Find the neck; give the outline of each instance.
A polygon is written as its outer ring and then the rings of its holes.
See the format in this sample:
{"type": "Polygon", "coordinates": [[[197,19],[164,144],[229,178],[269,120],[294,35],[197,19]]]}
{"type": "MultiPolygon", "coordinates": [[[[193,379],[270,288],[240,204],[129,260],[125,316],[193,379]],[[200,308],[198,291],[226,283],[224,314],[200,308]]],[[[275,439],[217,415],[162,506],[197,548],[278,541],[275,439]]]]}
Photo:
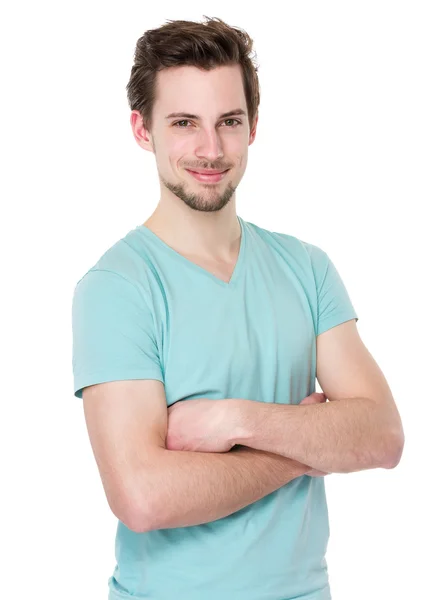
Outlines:
{"type": "Polygon", "coordinates": [[[151,230],[166,243],[181,254],[200,257],[209,260],[215,260],[219,262],[231,262],[239,250],[241,234],[240,226],[237,216],[234,201],[230,201],[224,208],[219,211],[214,212],[196,211],[185,205],[175,210],[166,203],[160,202],[153,213],[143,224],[151,230]]]}

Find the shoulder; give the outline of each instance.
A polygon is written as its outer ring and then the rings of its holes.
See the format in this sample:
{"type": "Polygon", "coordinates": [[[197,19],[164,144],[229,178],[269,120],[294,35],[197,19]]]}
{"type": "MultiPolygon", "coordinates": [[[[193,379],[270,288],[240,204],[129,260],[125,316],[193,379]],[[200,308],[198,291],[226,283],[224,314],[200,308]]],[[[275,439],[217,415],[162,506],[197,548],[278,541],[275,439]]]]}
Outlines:
{"type": "Polygon", "coordinates": [[[276,246],[282,248],[289,253],[309,263],[313,270],[322,266],[327,262],[328,256],[325,251],[315,244],[308,242],[294,235],[270,230],[259,226],[253,223],[245,221],[249,231],[254,236],[258,237],[271,246],[276,246]]]}
{"type": "Polygon", "coordinates": [[[87,279],[93,282],[96,280],[103,282],[109,280],[112,282],[125,281],[136,287],[143,286],[148,279],[148,257],[144,257],[138,250],[138,245],[134,243],[135,237],[134,230],[131,231],[107,248],[82,276],[76,283],[76,288],[87,279]]]}

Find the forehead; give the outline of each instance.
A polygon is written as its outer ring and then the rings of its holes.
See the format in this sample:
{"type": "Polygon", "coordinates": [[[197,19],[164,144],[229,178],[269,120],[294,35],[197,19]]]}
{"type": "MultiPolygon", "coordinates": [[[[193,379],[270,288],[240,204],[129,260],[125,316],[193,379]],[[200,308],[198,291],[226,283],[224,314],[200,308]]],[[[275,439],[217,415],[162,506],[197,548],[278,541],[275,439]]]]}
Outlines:
{"type": "Polygon", "coordinates": [[[241,68],[239,65],[217,67],[208,71],[191,66],[171,67],[158,72],[157,79],[155,109],[164,110],[165,116],[172,112],[188,111],[196,114],[222,112],[238,107],[246,110],[246,106],[241,68]]]}

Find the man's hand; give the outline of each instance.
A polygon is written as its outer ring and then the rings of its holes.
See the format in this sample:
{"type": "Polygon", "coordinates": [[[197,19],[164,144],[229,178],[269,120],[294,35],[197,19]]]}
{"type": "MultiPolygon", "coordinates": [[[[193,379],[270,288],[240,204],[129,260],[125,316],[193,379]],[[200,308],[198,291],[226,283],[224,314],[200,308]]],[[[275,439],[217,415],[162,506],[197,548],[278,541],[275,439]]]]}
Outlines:
{"type": "MultiPolygon", "coordinates": [[[[169,450],[206,452],[229,452],[236,444],[235,439],[239,439],[240,417],[241,413],[239,408],[238,399],[223,399],[213,400],[206,398],[178,401],[168,408],[168,427],[165,447],[169,450]]],[[[315,404],[327,401],[324,393],[315,392],[302,400],[299,405],[315,404]]],[[[308,476],[319,477],[329,474],[312,468],[307,474],[308,476]]]]}
{"type": "Polygon", "coordinates": [[[210,452],[227,452],[235,445],[239,430],[239,418],[238,401],[231,399],[221,399],[215,400],[204,398],[178,401],[168,408],[168,427],[166,441],[167,450],[210,452]]]}

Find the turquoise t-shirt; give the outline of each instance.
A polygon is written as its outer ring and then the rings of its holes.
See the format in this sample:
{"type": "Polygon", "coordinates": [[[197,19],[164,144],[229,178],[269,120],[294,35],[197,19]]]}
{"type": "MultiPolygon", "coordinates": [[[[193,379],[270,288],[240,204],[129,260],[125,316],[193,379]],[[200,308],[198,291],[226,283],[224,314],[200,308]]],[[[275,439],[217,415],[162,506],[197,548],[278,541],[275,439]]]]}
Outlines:
{"type": "MultiPolygon", "coordinates": [[[[358,318],[342,280],[329,256],[321,249],[294,236],[268,231],[238,217],[242,231],[240,254],[229,284],[179,254],[144,225],[139,225],[110,247],[77,283],[73,299],[73,365],[75,397],[82,398],[82,387],[112,380],[155,379],[163,381],[168,406],[181,399],[208,398],[245,398],[267,403],[296,404],[315,391],[316,369],[316,336],[345,321],[358,318]]],[[[329,528],[324,478],[303,475],[248,506],[224,518],[200,525],[135,533],[118,520],[115,549],[116,565],[109,582],[109,600],[137,598],[144,600],[331,600],[326,558],[329,528]]]]}

